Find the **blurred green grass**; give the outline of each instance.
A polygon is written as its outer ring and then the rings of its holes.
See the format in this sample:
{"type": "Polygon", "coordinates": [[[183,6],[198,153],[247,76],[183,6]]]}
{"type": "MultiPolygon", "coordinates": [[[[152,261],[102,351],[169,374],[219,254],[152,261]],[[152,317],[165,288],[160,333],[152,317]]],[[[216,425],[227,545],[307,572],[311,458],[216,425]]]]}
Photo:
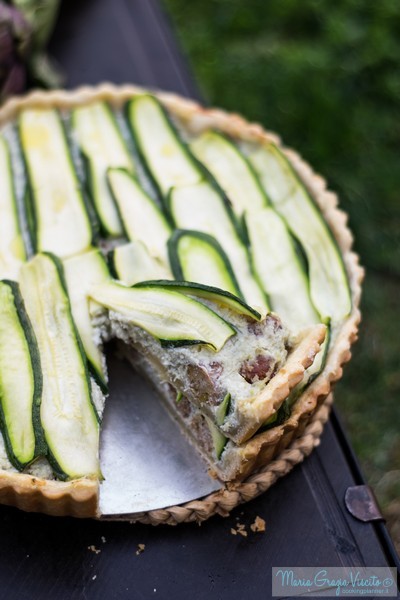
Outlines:
{"type": "Polygon", "coordinates": [[[336,391],[336,400],[368,480],[373,485],[384,508],[400,496],[400,330],[399,325],[400,269],[400,4],[395,0],[383,0],[367,3],[360,0],[341,0],[334,4],[327,0],[246,0],[163,0],[182,45],[188,56],[206,102],[241,113],[249,119],[261,122],[267,128],[279,132],[286,144],[295,148],[328,180],[330,188],[339,193],[342,207],[349,213],[351,227],[355,234],[355,246],[367,271],[362,305],[363,317],[360,339],[354,351],[354,357],[336,391]]]}

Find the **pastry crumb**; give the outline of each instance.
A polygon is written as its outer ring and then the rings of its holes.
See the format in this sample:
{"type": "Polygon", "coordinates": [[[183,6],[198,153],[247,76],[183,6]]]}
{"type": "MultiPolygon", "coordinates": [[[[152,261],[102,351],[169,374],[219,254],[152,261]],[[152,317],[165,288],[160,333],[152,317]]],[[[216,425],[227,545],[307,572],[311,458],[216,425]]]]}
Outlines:
{"type": "Polygon", "coordinates": [[[254,523],[250,525],[250,529],[254,532],[265,532],[266,528],[266,525],[265,520],[258,516],[256,516],[254,523]]]}
{"type": "Polygon", "coordinates": [[[248,534],[245,528],[245,525],[240,523],[238,523],[236,524],[236,528],[237,529],[231,528],[231,534],[234,535],[238,535],[238,534],[244,537],[247,537],[248,534]]]}
{"type": "Polygon", "coordinates": [[[97,575],[93,575],[92,580],[94,581],[97,577],[97,575]]]}
{"type": "Polygon", "coordinates": [[[92,551],[93,553],[98,554],[102,551],[94,545],[90,545],[89,547],[88,545],[88,550],[92,551]]]}
{"type": "Polygon", "coordinates": [[[146,545],[141,543],[137,545],[136,555],[142,554],[140,553],[144,552],[145,546],[146,545]]]}
{"type": "Polygon", "coordinates": [[[106,543],[106,539],[105,536],[101,536],[101,539],[102,543],[106,543]]]}

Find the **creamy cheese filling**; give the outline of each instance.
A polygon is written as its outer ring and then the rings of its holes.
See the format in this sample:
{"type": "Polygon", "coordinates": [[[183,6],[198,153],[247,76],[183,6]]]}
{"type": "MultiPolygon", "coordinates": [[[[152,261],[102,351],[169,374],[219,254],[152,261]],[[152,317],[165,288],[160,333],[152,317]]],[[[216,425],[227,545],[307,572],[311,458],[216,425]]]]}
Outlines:
{"type": "MultiPolygon", "coordinates": [[[[236,412],[248,411],[249,406],[285,362],[288,354],[289,338],[288,332],[276,315],[270,315],[259,323],[237,314],[230,310],[218,308],[220,315],[235,326],[237,334],[228,340],[218,353],[203,345],[163,348],[159,341],[143,330],[135,326],[118,313],[110,311],[108,315],[109,326],[105,327],[105,320],[102,325],[103,336],[117,338],[143,355],[144,359],[157,365],[157,371],[164,373],[165,382],[171,385],[217,424],[225,418],[220,412],[226,396],[230,394],[230,400],[227,404],[231,420],[238,423],[243,420],[235,417],[236,412]]],[[[256,413],[248,419],[249,425],[253,426],[258,417],[256,413]]]]}

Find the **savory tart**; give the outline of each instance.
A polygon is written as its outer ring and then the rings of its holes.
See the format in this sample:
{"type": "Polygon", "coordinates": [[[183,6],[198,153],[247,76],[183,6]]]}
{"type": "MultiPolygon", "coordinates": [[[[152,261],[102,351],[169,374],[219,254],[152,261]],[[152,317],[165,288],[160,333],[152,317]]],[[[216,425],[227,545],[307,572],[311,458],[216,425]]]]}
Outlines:
{"type": "Polygon", "coordinates": [[[211,473],[224,482],[237,482],[267,463],[301,433],[340,375],[358,331],[361,270],[351,248],[352,239],[335,198],[296,154],[283,148],[278,138],[234,115],[203,108],[192,102],[169,94],[147,92],[131,86],[116,88],[107,85],[95,89],[83,88],[73,92],[34,93],[9,102],[0,110],[0,425],[0,502],[59,515],[98,516],[98,488],[102,478],[99,460],[99,432],[109,378],[102,345],[115,338],[133,367],[148,377],[208,464],[211,473]]]}

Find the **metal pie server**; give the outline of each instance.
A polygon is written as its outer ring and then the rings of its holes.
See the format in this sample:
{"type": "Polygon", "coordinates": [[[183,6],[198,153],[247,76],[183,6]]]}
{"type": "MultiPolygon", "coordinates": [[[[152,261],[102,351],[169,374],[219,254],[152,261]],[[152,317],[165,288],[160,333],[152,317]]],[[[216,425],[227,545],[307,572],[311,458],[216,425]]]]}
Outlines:
{"type": "Polygon", "coordinates": [[[208,475],[207,466],[196,450],[188,441],[177,424],[170,415],[157,394],[143,377],[137,374],[127,362],[110,355],[108,359],[110,386],[110,394],[106,404],[101,433],[100,450],[101,469],[105,479],[100,486],[99,506],[102,517],[109,518],[130,519],[137,513],[176,505],[199,498],[221,488],[222,484],[208,475]]]}

